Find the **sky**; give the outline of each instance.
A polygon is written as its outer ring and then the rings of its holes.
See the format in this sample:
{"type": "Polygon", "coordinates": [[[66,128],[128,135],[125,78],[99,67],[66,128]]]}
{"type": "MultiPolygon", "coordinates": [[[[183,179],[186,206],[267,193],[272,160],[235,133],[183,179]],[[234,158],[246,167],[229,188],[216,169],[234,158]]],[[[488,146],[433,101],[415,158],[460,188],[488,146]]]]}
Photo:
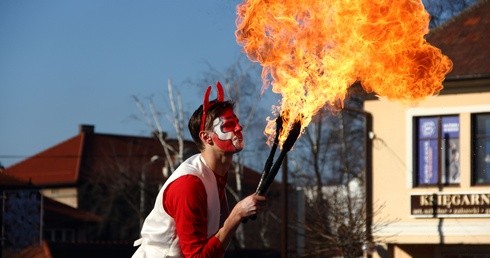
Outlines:
{"type": "Polygon", "coordinates": [[[132,117],[139,114],[132,96],[145,97],[166,93],[167,81],[171,80],[174,86],[182,95],[184,106],[197,106],[195,101],[201,101],[205,86],[200,90],[197,86],[184,83],[189,80],[195,80],[211,67],[218,70],[226,69],[244,54],[234,37],[237,0],[221,0],[192,1],[186,0],[86,0],[82,1],[70,0],[1,0],[0,8],[0,162],[7,167],[78,134],[80,124],[94,124],[96,132],[127,135],[148,135],[148,126],[132,117]]]}
{"type": "MultiPolygon", "coordinates": [[[[96,133],[147,136],[150,130],[146,124],[134,118],[140,115],[132,96],[137,96],[141,99],[154,95],[157,106],[164,104],[167,83],[170,79],[182,96],[185,110],[193,110],[202,100],[202,95],[207,85],[198,85],[199,79],[211,68],[222,72],[245,57],[234,36],[236,11],[239,0],[144,0],[140,1],[128,0],[0,0],[0,163],[7,167],[12,165],[78,134],[80,124],[94,125],[96,133]]],[[[264,107],[269,110],[272,102],[265,102],[264,107]]]]}

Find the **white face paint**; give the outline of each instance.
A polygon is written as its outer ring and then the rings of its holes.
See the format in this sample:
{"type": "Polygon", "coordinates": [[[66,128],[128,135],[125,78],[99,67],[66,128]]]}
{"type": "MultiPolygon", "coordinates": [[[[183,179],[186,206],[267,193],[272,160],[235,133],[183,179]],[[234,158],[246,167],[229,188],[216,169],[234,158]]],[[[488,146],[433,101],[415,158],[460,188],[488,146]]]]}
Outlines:
{"type": "Polygon", "coordinates": [[[217,118],[213,121],[213,131],[212,138],[216,145],[221,149],[226,152],[237,152],[243,150],[243,145],[242,128],[240,124],[238,119],[234,113],[232,109],[227,109],[221,116],[217,118]]]}
{"type": "Polygon", "coordinates": [[[223,140],[221,141],[231,140],[234,135],[234,132],[232,131],[226,132],[222,131],[222,126],[224,121],[220,118],[216,118],[213,122],[213,132],[217,134],[218,139],[223,140]]]}

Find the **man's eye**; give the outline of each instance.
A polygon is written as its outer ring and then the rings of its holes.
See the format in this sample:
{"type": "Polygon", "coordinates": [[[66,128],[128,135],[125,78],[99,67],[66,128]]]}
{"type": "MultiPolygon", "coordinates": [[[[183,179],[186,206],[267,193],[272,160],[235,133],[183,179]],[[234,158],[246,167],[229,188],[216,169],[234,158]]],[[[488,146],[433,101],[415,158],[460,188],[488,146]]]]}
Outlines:
{"type": "Polygon", "coordinates": [[[223,123],[223,128],[234,128],[235,124],[233,123],[225,123],[224,125],[223,123]]]}

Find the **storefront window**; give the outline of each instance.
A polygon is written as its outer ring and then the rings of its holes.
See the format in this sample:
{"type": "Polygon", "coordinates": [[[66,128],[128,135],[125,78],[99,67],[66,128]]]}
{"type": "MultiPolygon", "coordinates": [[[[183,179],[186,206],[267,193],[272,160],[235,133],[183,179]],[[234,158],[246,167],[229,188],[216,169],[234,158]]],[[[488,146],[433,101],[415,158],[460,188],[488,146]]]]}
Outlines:
{"type": "Polygon", "coordinates": [[[483,114],[474,114],[472,118],[473,124],[472,144],[473,162],[473,172],[472,172],[474,184],[490,184],[490,113],[485,113],[483,114]]]}
{"type": "Polygon", "coordinates": [[[430,117],[415,117],[415,124],[416,128],[415,143],[416,147],[415,149],[416,155],[414,176],[416,180],[415,181],[418,186],[428,185],[451,184],[459,184],[460,180],[460,165],[459,116],[432,116],[430,117]]]}

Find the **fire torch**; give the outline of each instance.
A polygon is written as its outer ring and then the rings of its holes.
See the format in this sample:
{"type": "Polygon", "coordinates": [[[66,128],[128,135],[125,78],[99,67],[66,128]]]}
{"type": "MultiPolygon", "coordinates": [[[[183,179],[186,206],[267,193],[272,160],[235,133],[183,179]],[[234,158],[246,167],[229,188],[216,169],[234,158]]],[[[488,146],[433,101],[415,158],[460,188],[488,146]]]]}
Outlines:
{"type": "MultiPolygon", "coordinates": [[[[288,135],[282,146],[282,149],[279,155],[277,160],[273,163],[273,159],[279,142],[279,136],[282,130],[282,118],[280,115],[276,120],[276,132],[273,144],[269,155],[265,163],[263,172],[260,180],[256,190],[256,194],[262,196],[266,195],[269,189],[269,188],[278,172],[281,165],[286,155],[291,149],[298,138],[301,132],[301,123],[299,119],[292,125],[291,129],[288,133],[288,135]]],[[[250,218],[255,221],[256,215],[254,215],[250,218]]],[[[245,224],[248,220],[248,219],[242,220],[245,224]]]]}

